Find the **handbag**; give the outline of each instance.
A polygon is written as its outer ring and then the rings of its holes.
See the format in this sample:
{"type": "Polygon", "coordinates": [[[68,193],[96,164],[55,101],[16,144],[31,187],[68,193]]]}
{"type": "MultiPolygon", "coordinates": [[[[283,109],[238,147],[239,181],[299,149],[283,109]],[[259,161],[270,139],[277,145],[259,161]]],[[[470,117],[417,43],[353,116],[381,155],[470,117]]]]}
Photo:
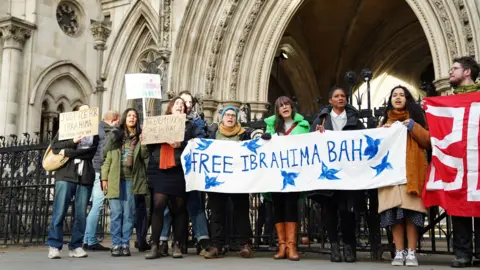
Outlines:
{"type": "Polygon", "coordinates": [[[68,162],[69,158],[63,155],[58,154],[54,154],[52,150],[52,143],[50,143],[50,144],[45,152],[44,157],[43,155],[42,165],[45,170],[51,172],[51,171],[55,171],[60,168],[67,162],[68,162]]]}

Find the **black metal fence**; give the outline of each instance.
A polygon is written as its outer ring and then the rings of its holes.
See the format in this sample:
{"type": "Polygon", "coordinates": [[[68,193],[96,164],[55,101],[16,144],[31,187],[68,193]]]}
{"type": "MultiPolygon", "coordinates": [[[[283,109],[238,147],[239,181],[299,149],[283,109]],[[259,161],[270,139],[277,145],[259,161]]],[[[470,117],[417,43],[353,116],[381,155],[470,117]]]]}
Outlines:
{"type": "MultiPolygon", "coordinates": [[[[22,139],[11,135],[8,139],[0,135],[0,245],[43,245],[47,239],[52,213],[54,193],[54,178],[52,174],[45,171],[41,165],[44,152],[48,146],[49,137],[42,141],[37,138],[31,138],[29,134],[23,134],[22,139]]],[[[393,251],[392,238],[390,232],[379,228],[376,191],[366,191],[363,210],[357,213],[356,225],[358,250],[371,252],[372,259],[379,259],[384,252],[389,252],[393,251]]],[[[328,252],[329,247],[323,220],[332,217],[326,217],[322,210],[322,206],[309,199],[299,201],[299,238],[300,250],[314,252],[328,252]]],[[[436,208],[432,208],[427,218],[426,227],[420,231],[419,246],[420,252],[431,253],[452,253],[451,240],[452,234],[451,223],[445,212],[436,208]]],[[[251,198],[251,205],[250,218],[254,235],[253,239],[254,247],[258,250],[269,250],[275,247],[275,235],[272,217],[272,206],[270,202],[263,201],[259,195],[253,194],[251,198]]],[[[108,234],[108,207],[106,207],[98,224],[97,236],[102,239],[104,234],[108,234]]],[[[233,213],[229,218],[228,243],[233,250],[235,247],[235,230],[233,213]]],[[[72,210],[68,211],[64,226],[64,234],[68,240],[72,226],[72,210]]],[[[262,123],[256,122],[248,125],[260,134],[263,127],[262,123]]],[[[192,244],[194,239],[190,238],[192,244]]]]}

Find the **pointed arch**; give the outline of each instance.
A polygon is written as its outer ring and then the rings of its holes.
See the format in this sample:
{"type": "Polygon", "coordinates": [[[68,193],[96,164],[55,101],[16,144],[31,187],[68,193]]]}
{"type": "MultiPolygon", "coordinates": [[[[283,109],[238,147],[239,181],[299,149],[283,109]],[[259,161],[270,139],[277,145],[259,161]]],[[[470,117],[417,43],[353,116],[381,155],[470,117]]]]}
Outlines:
{"type": "Polygon", "coordinates": [[[124,74],[132,70],[138,54],[141,51],[152,43],[159,44],[158,14],[154,13],[155,9],[151,4],[146,1],[137,0],[128,11],[123,21],[120,25],[116,35],[111,41],[111,50],[104,64],[104,72],[107,76],[106,86],[107,90],[105,94],[103,106],[107,108],[111,107],[119,109],[127,103],[120,100],[124,91],[124,74]]]}
{"type": "Polygon", "coordinates": [[[80,90],[82,94],[85,98],[89,96],[93,93],[94,86],[92,82],[88,79],[85,72],[81,70],[79,66],[70,61],[59,61],[54,63],[45,69],[39,76],[30,94],[29,105],[34,106],[40,106],[46,93],[49,88],[49,86],[57,80],[65,76],[74,83],[76,87],[80,90]]]}

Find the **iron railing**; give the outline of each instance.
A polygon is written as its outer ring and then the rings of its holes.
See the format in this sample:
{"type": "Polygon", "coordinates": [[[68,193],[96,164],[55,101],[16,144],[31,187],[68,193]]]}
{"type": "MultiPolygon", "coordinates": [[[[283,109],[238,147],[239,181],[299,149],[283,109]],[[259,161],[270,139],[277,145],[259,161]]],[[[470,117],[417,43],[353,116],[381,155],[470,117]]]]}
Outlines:
{"type": "MultiPolygon", "coordinates": [[[[52,215],[54,192],[54,175],[45,171],[41,165],[43,156],[51,136],[42,141],[37,138],[31,138],[29,134],[23,134],[22,139],[11,135],[8,139],[0,135],[0,245],[43,245],[47,239],[49,227],[52,215]]],[[[371,252],[372,259],[379,259],[383,252],[393,252],[392,238],[389,230],[379,229],[376,201],[376,191],[366,191],[363,211],[358,212],[356,225],[358,250],[371,252]]],[[[308,199],[299,202],[299,242],[301,251],[318,252],[328,252],[329,246],[323,220],[327,218],[322,211],[322,206],[308,199]]],[[[419,251],[426,253],[451,253],[452,249],[450,241],[452,234],[451,223],[445,212],[436,208],[431,208],[426,223],[426,227],[420,232],[419,245],[419,251]]],[[[271,214],[273,206],[268,202],[262,202],[260,195],[254,194],[250,196],[250,219],[254,236],[252,240],[255,248],[259,250],[272,250],[275,245],[275,233],[271,214]]],[[[97,235],[100,239],[109,232],[108,207],[105,207],[98,224],[97,235]]],[[[236,242],[233,210],[228,218],[228,225],[227,243],[230,249],[236,249],[236,242]]],[[[67,242],[71,234],[73,210],[69,210],[64,225],[64,233],[67,242]]],[[[249,122],[248,127],[254,130],[258,137],[263,131],[263,121],[249,122]]],[[[194,239],[190,236],[190,245],[194,239]]]]}

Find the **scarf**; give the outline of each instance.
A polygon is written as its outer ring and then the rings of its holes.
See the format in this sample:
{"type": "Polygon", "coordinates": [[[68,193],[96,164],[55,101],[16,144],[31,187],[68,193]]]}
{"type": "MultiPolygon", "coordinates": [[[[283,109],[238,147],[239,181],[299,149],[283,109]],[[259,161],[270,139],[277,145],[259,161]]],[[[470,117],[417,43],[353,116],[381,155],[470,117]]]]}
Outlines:
{"type": "MultiPolygon", "coordinates": [[[[407,137],[406,158],[406,167],[407,185],[406,183],[407,193],[416,196],[421,196],[425,180],[427,164],[425,155],[425,151],[420,146],[413,138],[410,134],[411,132],[415,132],[416,126],[415,128],[416,123],[413,128],[409,133],[407,137]]],[[[388,113],[388,122],[389,124],[393,123],[397,121],[404,121],[409,119],[409,115],[408,111],[404,110],[401,111],[397,110],[389,110],[388,113]]]]}
{"type": "Polygon", "coordinates": [[[473,92],[480,92],[480,83],[475,83],[477,84],[473,84],[465,86],[459,86],[454,89],[453,93],[456,94],[461,94],[473,92]]]}
{"type": "MultiPolygon", "coordinates": [[[[135,134],[130,134],[128,135],[126,134],[130,140],[130,144],[128,154],[127,152],[127,156],[126,163],[125,164],[127,168],[132,168],[133,166],[133,156],[136,145],[138,141],[137,136],[136,138],[135,134]]],[[[122,144],[122,153],[124,150],[124,144],[122,144]]]]}
{"type": "Polygon", "coordinates": [[[173,148],[168,144],[162,144],[160,150],[160,157],[159,168],[162,169],[168,169],[176,166],[175,159],[175,153],[174,148],[173,148]]]}
{"type": "Polygon", "coordinates": [[[235,126],[231,127],[227,127],[222,124],[224,123],[220,123],[219,128],[219,130],[222,135],[226,137],[232,137],[234,136],[243,134],[246,130],[237,122],[235,126]]]}
{"type": "Polygon", "coordinates": [[[409,118],[409,114],[407,110],[399,110],[393,109],[395,110],[389,110],[388,113],[388,122],[394,123],[394,122],[398,121],[402,122],[408,119],[409,118]]]}

